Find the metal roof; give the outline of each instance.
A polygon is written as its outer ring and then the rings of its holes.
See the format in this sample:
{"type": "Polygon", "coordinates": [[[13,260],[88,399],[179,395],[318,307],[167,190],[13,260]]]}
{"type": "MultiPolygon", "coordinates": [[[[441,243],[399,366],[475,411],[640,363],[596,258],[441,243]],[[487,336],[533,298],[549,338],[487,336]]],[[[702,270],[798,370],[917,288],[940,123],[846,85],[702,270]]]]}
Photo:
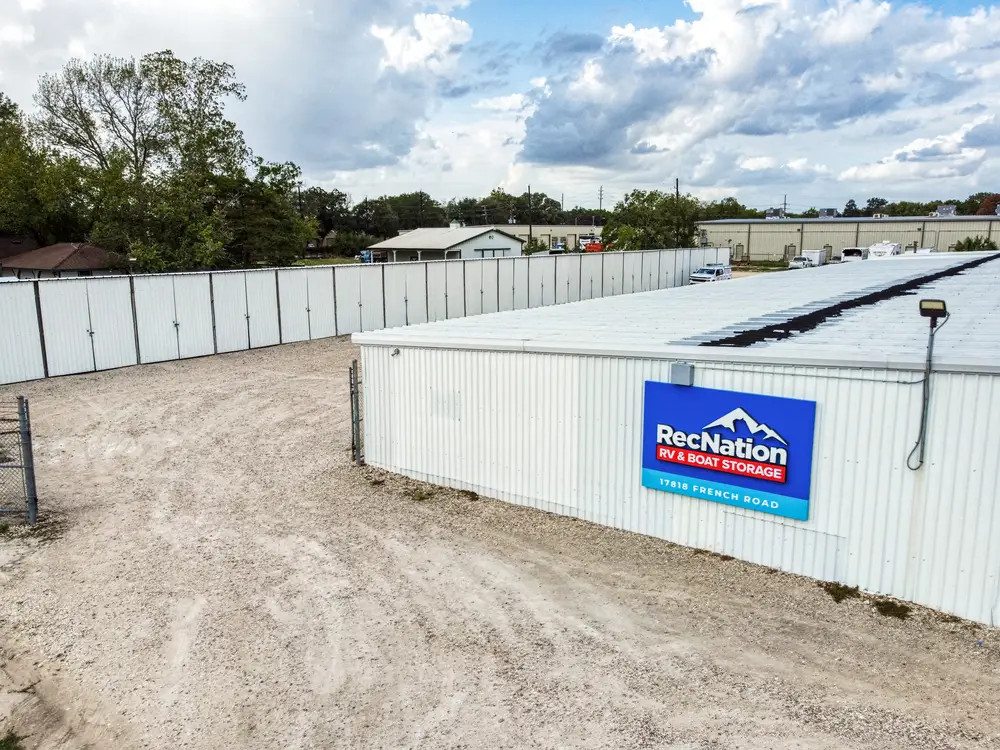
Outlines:
{"type": "Polygon", "coordinates": [[[397,249],[406,250],[446,250],[488,233],[501,234],[509,238],[523,243],[523,241],[504,230],[489,226],[480,226],[476,227],[444,228],[425,228],[408,231],[401,235],[370,246],[370,249],[389,250],[397,249]]]}
{"type": "Polygon", "coordinates": [[[920,222],[983,222],[996,221],[998,217],[994,215],[958,215],[954,216],[898,217],[875,218],[867,217],[838,217],[804,218],[762,219],[727,219],[704,221],[697,222],[699,226],[710,225],[767,224],[842,224],[867,223],[920,222]]]}
{"type": "Polygon", "coordinates": [[[918,297],[941,297],[953,315],[936,339],[935,364],[939,369],[1000,373],[1000,259],[997,253],[943,253],[828,265],[815,268],[758,275],[742,279],[592,300],[543,308],[498,313],[353,335],[357,344],[368,345],[577,354],[667,359],[878,368],[923,369],[929,323],[917,313],[918,297]],[[800,333],[793,330],[777,341],[757,334],[802,319],[810,321],[800,333]],[[751,343],[735,347],[722,343],[740,335],[751,343]],[[899,286],[918,287],[901,294],[899,286]],[[934,276],[950,272],[956,274],[933,280],[934,276]]]}

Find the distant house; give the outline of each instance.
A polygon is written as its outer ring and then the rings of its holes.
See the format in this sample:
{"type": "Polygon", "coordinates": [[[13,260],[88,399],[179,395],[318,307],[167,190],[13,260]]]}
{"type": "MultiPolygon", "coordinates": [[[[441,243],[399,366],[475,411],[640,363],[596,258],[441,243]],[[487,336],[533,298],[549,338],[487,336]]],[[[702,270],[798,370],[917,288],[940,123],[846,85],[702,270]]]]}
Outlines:
{"type": "Polygon", "coordinates": [[[0,262],[5,258],[24,253],[37,248],[38,246],[34,239],[28,236],[8,233],[0,233],[0,262]]]}
{"type": "Polygon", "coordinates": [[[521,256],[525,241],[505,231],[489,226],[465,227],[454,223],[450,228],[427,228],[408,231],[388,240],[372,245],[369,249],[375,253],[384,252],[390,262],[456,259],[472,259],[521,256]]]}
{"type": "Polygon", "coordinates": [[[69,277],[107,275],[126,270],[126,262],[122,257],[97,246],[85,243],[62,243],[30,250],[10,257],[0,258],[0,275],[22,279],[64,278],[69,277]]]}

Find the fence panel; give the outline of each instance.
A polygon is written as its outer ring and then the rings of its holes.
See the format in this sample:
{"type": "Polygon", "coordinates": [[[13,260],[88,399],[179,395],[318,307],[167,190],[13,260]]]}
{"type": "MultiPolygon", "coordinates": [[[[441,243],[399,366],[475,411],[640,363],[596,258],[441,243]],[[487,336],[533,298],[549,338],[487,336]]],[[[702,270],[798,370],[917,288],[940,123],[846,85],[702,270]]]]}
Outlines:
{"type": "Polygon", "coordinates": [[[362,329],[366,331],[379,330],[385,327],[384,312],[383,279],[383,264],[360,267],[360,282],[362,329]]]}
{"type": "Polygon", "coordinates": [[[311,268],[305,271],[307,280],[308,306],[310,338],[314,340],[336,336],[336,326],[334,296],[334,272],[332,268],[311,268]]]}
{"type": "Polygon", "coordinates": [[[281,343],[290,343],[310,340],[308,280],[305,269],[282,269],[277,271],[278,299],[280,310],[280,325],[281,343]]]}
{"type": "Polygon", "coordinates": [[[624,253],[620,252],[612,252],[605,254],[604,261],[603,296],[608,297],[622,294],[623,286],[624,262],[624,253]]]}
{"type": "Polygon", "coordinates": [[[277,289],[275,272],[271,270],[246,272],[246,294],[251,348],[257,348],[276,345],[281,343],[277,289]]]}
{"type": "Polygon", "coordinates": [[[464,262],[457,262],[453,261],[444,263],[447,281],[447,318],[453,318],[464,317],[465,311],[464,262]]]}
{"type": "Polygon", "coordinates": [[[138,276],[133,279],[135,302],[135,315],[138,326],[139,358],[141,364],[174,360],[179,357],[178,344],[178,335],[176,323],[175,296],[173,278],[169,276],[138,276]]]}
{"type": "Polygon", "coordinates": [[[44,329],[46,354],[50,376],[56,376],[93,371],[95,367],[93,346],[90,334],[91,326],[86,284],[85,280],[61,280],[39,283],[39,298],[44,329]]]}
{"type": "Polygon", "coordinates": [[[528,309],[529,295],[529,266],[530,258],[526,257],[522,257],[514,259],[514,264],[513,285],[514,289],[513,298],[513,310],[528,309]]]}
{"type": "Polygon", "coordinates": [[[127,277],[90,279],[86,281],[94,350],[94,364],[96,370],[113,369],[137,364],[136,337],[132,309],[130,281],[127,277]]]}
{"type": "Polygon", "coordinates": [[[483,268],[481,260],[463,260],[464,271],[463,276],[465,296],[465,315],[470,316],[482,314],[483,282],[482,276],[483,268]]]}
{"type": "Polygon", "coordinates": [[[249,346],[249,330],[245,272],[231,272],[227,273],[212,273],[211,280],[214,305],[217,349],[219,353],[247,350],[249,346]]]}
{"type": "Polygon", "coordinates": [[[581,266],[582,258],[581,254],[568,254],[555,257],[556,273],[555,298],[556,304],[579,301],[580,297],[581,266]]]}
{"type": "Polygon", "coordinates": [[[603,297],[603,263],[604,253],[592,253],[581,256],[581,268],[580,299],[585,300],[603,297]]]}
{"type": "Polygon", "coordinates": [[[515,309],[515,266],[522,261],[513,258],[497,260],[498,270],[498,311],[506,311],[515,309]]]}
{"type": "Polygon", "coordinates": [[[427,267],[427,276],[426,280],[427,292],[428,321],[447,320],[447,267],[445,262],[428,262],[427,267]]]}
{"type": "Polygon", "coordinates": [[[658,251],[651,251],[643,253],[642,264],[642,276],[641,291],[650,291],[660,289],[659,282],[659,258],[660,256],[658,251]]]}
{"type": "Polygon", "coordinates": [[[406,264],[407,319],[410,325],[428,322],[427,268],[427,264],[423,263],[406,264]]]}
{"type": "Polygon", "coordinates": [[[498,261],[494,259],[485,259],[479,262],[482,268],[481,277],[482,299],[482,313],[488,313],[498,312],[499,308],[498,271],[498,261]]]}
{"type": "Polygon", "coordinates": [[[659,280],[659,289],[665,289],[675,287],[674,278],[675,278],[673,266],[674,260],[674,251],[668,250],[658,250],[659,260],[658,266],[659,280]]]}
{"type": "Polygon", "coordinates": [[[409,264],[388,264],[385,268],[385,287],[384,291],[386,324],[387,328],[401,327],[407,325],[408,312],[407,279],[407,268],[409,264]]]}
{"type": "Polygon", "coordinates": [[[209,274],[186,274],[173,276],[174,298],[176,313],[179,357],[190,358],[215,354],[215,343],[213,329],[212,295],[209,274]]]}
{"type": "Polygon", "coordinates": [[[43,378],[45,374],[35,298],[35,283],[25,281],[0,284],[0,383],[17,382],[43,378]]]}
{"type": "Polygon", "coordinates": [[[362,327],[361,302],[361,266],[340,266],[335,269],[336,310],[337,334],[341,336],[361,331],[362,327]]]}
{"type": "Polygon", "coordinates": [[[627,294],[637,292],[641,290],[642,276],[642,268],[643,252],[629,252],[627,253],[622,253],[623,258],[622,293],[627,294]]]}

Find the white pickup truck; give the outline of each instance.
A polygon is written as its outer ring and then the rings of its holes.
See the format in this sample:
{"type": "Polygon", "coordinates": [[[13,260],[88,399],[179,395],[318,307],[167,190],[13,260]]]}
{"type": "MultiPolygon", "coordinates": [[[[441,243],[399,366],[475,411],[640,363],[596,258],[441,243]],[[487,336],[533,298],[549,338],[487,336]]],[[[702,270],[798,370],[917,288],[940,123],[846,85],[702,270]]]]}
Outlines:
{"type": "Polygon", "coordinates": [[[724,264],[709,264],[691,273],[689,279],[690,283],[698,283],[722,281],[732,279],[732,267],[724,264]]]}

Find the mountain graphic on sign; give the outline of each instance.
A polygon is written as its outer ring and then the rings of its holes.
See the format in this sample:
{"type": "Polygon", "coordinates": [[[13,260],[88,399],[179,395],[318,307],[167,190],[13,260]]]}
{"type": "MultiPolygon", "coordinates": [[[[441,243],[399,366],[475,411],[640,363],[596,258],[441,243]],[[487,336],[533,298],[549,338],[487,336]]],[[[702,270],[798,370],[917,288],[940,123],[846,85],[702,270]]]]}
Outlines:
{"type": "Polygon", "coordinates": [[[736,432],[736,423],[742,421],[753,435],[763,433],[765,438],[772,438],[787,446],[788,444],[780,435],[767,425],[759,423],[748,413],[743,408],[738,408],[703,428],[707,430],[714,427],[723,427],[731,431],[736,432]]]}

